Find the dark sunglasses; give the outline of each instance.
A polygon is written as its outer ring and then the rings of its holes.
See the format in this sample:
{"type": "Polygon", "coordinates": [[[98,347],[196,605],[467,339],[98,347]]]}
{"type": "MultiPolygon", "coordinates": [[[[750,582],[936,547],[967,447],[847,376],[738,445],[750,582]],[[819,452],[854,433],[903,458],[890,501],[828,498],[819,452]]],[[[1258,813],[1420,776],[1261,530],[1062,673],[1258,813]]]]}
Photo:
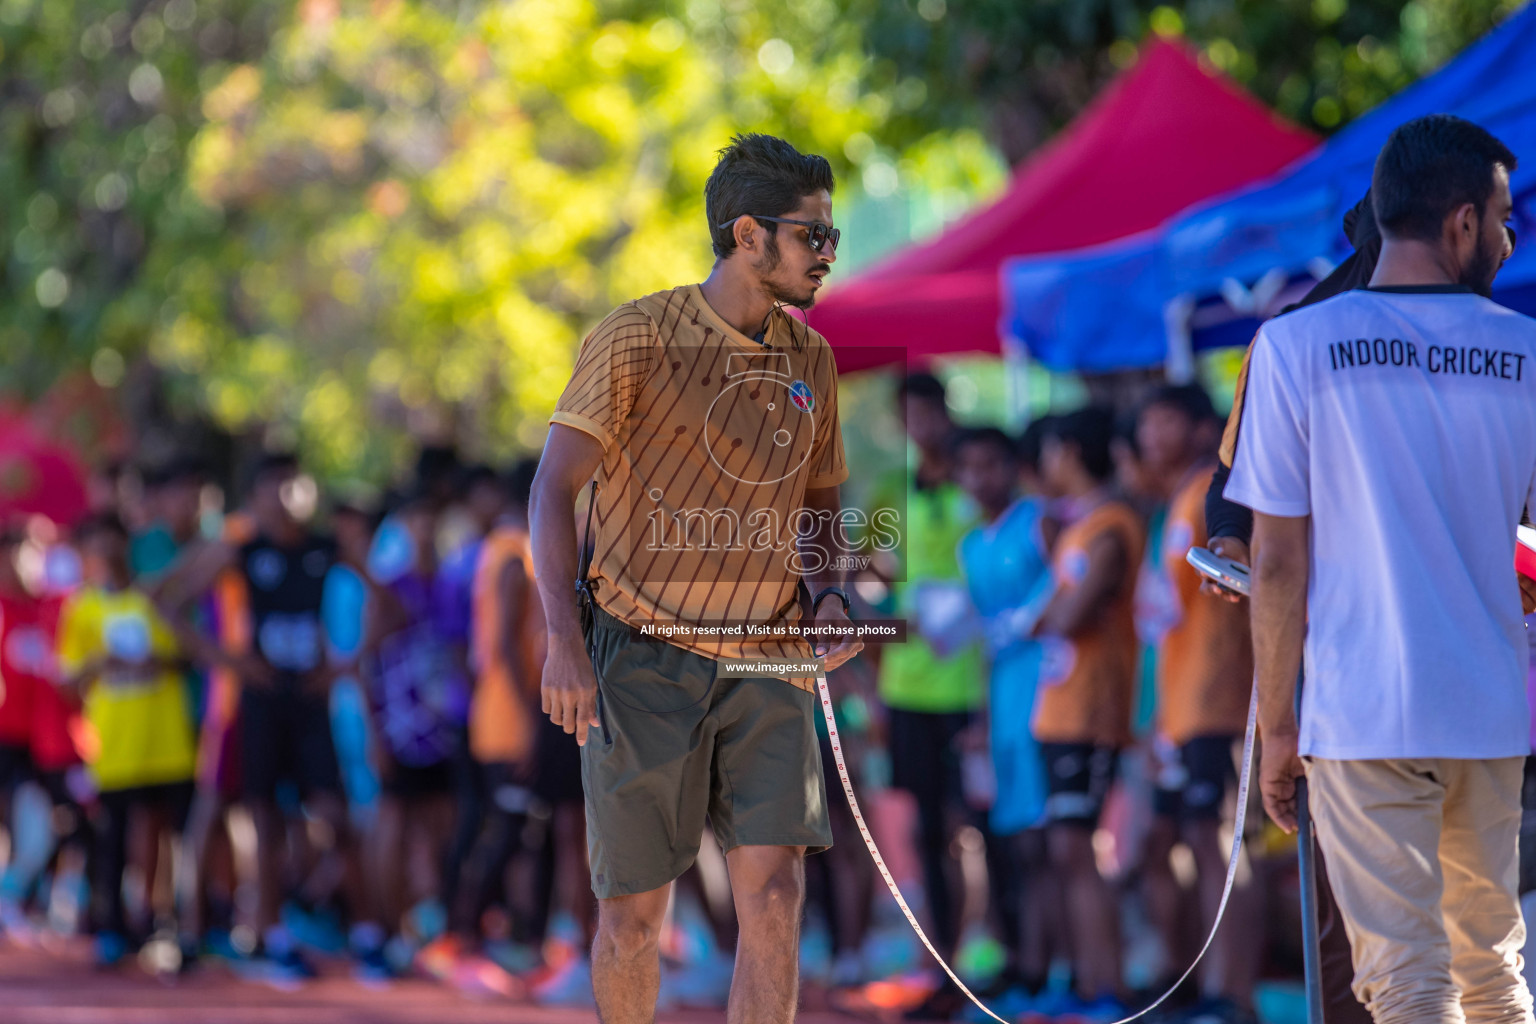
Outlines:
{"type": "MultiPolygon", "coordinates": [[[[838,246],[841,234],[840,229],[832,228],[824,223],[760,215],[746,214],[756,220],[803,226],[809,229],[807,241],[810,248],[816,252],[821,252],[829,240],[834,253],[838,246]]],[[[730,227],[738,217],[717,226],[722,229],[730,227]]]]}

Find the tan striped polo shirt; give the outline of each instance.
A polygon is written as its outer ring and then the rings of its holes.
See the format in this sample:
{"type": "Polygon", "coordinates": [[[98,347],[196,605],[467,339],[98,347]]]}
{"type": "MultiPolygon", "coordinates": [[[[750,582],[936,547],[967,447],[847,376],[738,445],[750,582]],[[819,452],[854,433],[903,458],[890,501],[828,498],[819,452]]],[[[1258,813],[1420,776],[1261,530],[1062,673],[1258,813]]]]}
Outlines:
{"type": "MultiPolygon", "coordinates": [[[[838,418],[836,367],[830,347],[819,334],[782,312],[774,312],[762,346],[730,326],[712,310],[695,284],[647,296],[615,309],[583,342],[573,375],[550,420],[591,434],[604,446],[594,516],[596,597],[605,611],[634,626],[680,624],[712,627],[720,632],[669,637],[669,642],[711,657],[808,657],[810,645],[793,639],[752,637],[747,626],[799,623],[796,589],[802,566],[794,540],[808,525],[801,515],[805,489],[835,486],[848,477],[838,418]]],[[[811,680],[793,680],[809,690],[811,680]]]]}

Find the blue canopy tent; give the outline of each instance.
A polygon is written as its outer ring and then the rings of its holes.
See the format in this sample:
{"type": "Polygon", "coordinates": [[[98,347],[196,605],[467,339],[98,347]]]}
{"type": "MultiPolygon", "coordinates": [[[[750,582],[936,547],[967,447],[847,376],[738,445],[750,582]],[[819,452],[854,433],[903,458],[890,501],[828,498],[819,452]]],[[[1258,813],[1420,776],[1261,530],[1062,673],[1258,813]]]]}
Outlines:
{"type": "MultiPolygon", "coordinates": [[[[1350,124],[1316,151],[1269,180],[1197,206],[1140,235],[1089,249],[1008,260],[1001,269],[1002,334],[1049,368],[1062,371],[1105,372],[1167,364],[1175,377],[1189,373],[1194,350],[1246,343],[1262,318],[1277,311],[1350,252],[1340,227],[1343,215],[1368,188],[1375,157],[1391,131],[1403,122],[1428,113],[1450,112],[1484,125],[1524,160],[1512,177],[1516,227],[1522,239],[1536,239],[1536,76],[1523,71],[1536,63],[1536,4],[1528,4],[1444,67],[1350,124]]],[[[1499,275],[1495,297],[1511,307],[1536,314],[1536,250],[1522,244],[1499,275]]]]}

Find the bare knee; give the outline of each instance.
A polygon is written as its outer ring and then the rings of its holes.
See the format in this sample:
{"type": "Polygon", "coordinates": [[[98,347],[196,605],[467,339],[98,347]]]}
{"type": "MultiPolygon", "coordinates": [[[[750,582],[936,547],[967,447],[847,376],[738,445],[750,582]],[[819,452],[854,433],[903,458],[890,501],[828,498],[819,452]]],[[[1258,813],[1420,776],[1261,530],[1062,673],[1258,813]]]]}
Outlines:
{"type": "Polygon", "coordinates": [[[733,882],[733,893],[739,917],[744,920],[799,920],[804,898],[804,882],[803,861],[796,860],[781,867],[746,886],[733,882]]]}
{"type": "Polygon", "coordinates": [[[598,926],[594,946],[594,957],[625,961],[658,956],[659,938],[666,908],[665,898],[659,901],[648,899],[651,894],[599,900],[598,926]]]}
{"type": "Polygon", "coordinates": [[[1088,826],[1074,823],[1065,823],[1052,826],[1048,834],[1048,853],[1051,866],[1064,877],[1072,877],[1089,873],[1097,873],[1097,868],[1091,830],[1088,826]]]}
{"type": "Polygon", "coordinates": [[[1209,872],[1225,873],[1227,854],[1222,848],[1220,833],[1220,822],[1213,820],[1189,822],[1183,828],[1183,837],[1195,860],[1197,871],[1203,874],[1209,872]]]}

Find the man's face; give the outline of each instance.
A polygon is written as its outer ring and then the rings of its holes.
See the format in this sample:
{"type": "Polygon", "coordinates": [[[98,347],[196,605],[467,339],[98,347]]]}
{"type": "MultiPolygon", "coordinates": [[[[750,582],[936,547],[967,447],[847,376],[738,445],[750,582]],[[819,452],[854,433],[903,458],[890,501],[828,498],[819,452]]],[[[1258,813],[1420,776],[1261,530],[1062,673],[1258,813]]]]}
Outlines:
{"type": "Polygon", "coordinates": [[[1129,441],[1122,437],[1116,437],[1111,444],[1111,454],[1118,483],[1128,493],[1139,496],[1155,496],[1154,477],[1147,462],[1129,441]]]}
{"type": "Polygon", "coordinates": [[[1189,459],[1194,446],[1195,426],[1184,413],[1169,405],[1152,404],[1140,413],[1136,426],[1136,442],[1145,468],[1153,474],[1160,476],[1180,470],[1189,459]]]}
{"type": "Polygon", "coordinates": [[[110,586],[118,568],[127,560],[127,544],[121,536],[111,530],[97,529],[85,538],[80,546],[83,577],[90,583],[97,586],[110,586]]]}
{"type": "Polygon", "coordinates": [[[1494,188],[1487,202],[1475,221],[1476,232],[1462,247],[1470,251],[1463,256],[1460,283],[1485,296],[1491,294],[1493,282],[1502,265],[1512,252],[1512,244],[1505,224],[1514,212],[1507,168],[1497,163],[1494,167],[1494,188]]]}
{"type": "Polygon", "coordinates": [[[273,472],[265,473],[254,485],[251,498],[251,512],[262,532],[271,532],[286,528],[291,518],[283,500],[283,494],[286,487],[292,483],[297,474],[293,472],[273,472]]]}
{"type": "Polygon", "coordinates": [[[1066,493],[1072,455],[1067,446],[1059,437],[1047,436],[1042,443],[1040,465],[1040,477],[1044,493],[1050,497],[1061,497],[1066,493]]]}
{"type": "Polygon", "coordinates": [[[480,481],[470,488],[465,498],[465,505],[470,514],[477,522],[486,524],[493,523],[504,509],[505,503],[500,485],[495,481],[480,481]]]}
{"type": "Polygon", "coordinates": [[[997,446],[989,442],[964,443],[956,453],[955,468],[955,482],[980,505],[986,508],[996,508],[1006,505],[1012,496],[1017,475],[1015,462],[1007,452],[999,451],[997,446]]]}
{"type": "Polygon", "coordinates": [[[926,450],[937,449],[945,444],[954,428],[943,402],[936,399],[908,396],[902,411],[904,425],[909,438],[920,448],[926,450]]]}
{"type": "MultiPolygon", "coordinates": [[[[820,251],[813,251],[808,243],[809,228],[794,224],[759,222],[763,229],[763,246],[752,266],[764,288],[775,301],[808,310],[814,303],[822,282],[836,258],[836,252],[829,238],[820,251]]],[[[785,218],[833,225],[831,199],[829,192],[821,191],[803,198],[796,210],[781,215],[785,218]]]]}
{"type": "Polygon", "coordinates": [[[366,563],[372,535],[368,519],[352,510],[337,510],[333,518],[333,526],[338,547],[346,558],[359,564],[366,563]]]}
{"type": "Polygon", "coordinates": [[[169,527],[176,533],[190,532],[196,529],[200,521],[202,481],[195,477],[180,477],[166,484],[161,495],[161,514],[169,527]]]}

